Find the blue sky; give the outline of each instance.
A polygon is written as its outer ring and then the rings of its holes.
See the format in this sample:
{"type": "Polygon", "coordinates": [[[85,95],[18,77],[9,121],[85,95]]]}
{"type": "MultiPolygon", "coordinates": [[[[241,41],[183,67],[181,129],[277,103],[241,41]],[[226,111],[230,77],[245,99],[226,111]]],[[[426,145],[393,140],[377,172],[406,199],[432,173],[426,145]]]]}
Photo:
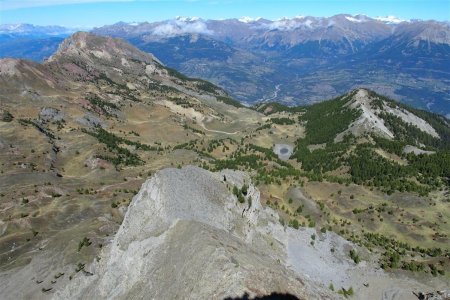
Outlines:
{"type": "Polygon", "coordinates": [[[433,19],[443,21],[450,21],[450,0],[309,0],[185,0],[29,0],[0,0],[0,23],[29,23],[37,25],[57,25],[86,28],[108,24],[112,24],[121,21],[129,22],[154,21],[168,19],[178,16],[197,16],[205,19],[238,18],[243,16],[260,17],[271,19],[277,19],[283,17],[292,17],[297,15],[328,16],[341,13],[358,14],[365,14],[371,17],[393,15],[403,19],[433,19]]]}

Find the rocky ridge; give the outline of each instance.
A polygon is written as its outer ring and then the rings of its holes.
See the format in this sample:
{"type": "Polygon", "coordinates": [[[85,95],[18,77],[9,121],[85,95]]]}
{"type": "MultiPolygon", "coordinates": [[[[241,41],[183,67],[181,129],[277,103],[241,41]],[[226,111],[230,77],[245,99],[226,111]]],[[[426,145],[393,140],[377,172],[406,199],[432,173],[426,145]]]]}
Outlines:
{"type": "Polygon", "coordinates": [[[94,276],[76,278],[63,290],[54,295],[56,299],[75,299],[91,298],[112,299],[141,298],[151,294],[154,299],[188,298],[193,299],[205,298],[220,299],[231,296],[239,296],[247,292],[251,295],[262,295],[278,292],[294,294],[303,299],[334,299],[327,291],[286,267],[286,237],[274,211],[269,208],[263,209],[259,201],[259,191],[250,184],[246,193],[247,203],[239,204],[229,190],[235,185],[240,188],[250,180],[245,173],[227,170],[217,173],[211,173],[196,167],[189,166],[182,169],[165,169],[146,181],[130,205],[124,220],[109,249],[103,252],[100,262],[93,265],[89,270],[94,276]]]}
{"type": "Polygon", "coordinates": [[[346,106],[350,108],[359,110],[361,113],[357,120],[351,123],[347,130],[337,135],[335,140],[339,142],[345,134],[351,133],[356,136],[373,132],[380,136],[390,139],[395,137],[394,133],[386,126],[381,113],[386,113],[399,118],[404,122],[418,128],[423,132],[428,134],[433,137],[439,139],[439,135],[433,127],[429,123],[418,116],[403,108],[398,105],[391,102],[387,102],[370,93],[367,89],[359,89],[349,94],[350,99],[346,106]]]}

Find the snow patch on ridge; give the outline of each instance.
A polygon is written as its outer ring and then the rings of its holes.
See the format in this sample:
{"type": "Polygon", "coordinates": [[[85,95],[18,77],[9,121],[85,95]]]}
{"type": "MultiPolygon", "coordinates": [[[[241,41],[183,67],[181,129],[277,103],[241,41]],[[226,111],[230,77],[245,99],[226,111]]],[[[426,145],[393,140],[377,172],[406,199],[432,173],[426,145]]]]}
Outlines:
{"type": "Polygon", "coordinates": [[[186,17],[178,16],[174,19],[179,20],[185,22],[192,22],[199,21],[200,19],[200,18],[195,16],[193,17],[186,17]]]}

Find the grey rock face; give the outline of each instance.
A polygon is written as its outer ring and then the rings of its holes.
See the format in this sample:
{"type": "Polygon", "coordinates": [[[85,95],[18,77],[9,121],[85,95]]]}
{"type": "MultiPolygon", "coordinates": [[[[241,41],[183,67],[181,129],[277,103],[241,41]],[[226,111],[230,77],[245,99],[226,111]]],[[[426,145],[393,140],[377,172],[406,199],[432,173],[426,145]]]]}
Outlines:
{"type": "Polygon", "coordinates": [[[246,198],[246,203],[240,204],[230,192],[234,184],[239,187],[250,180],[244,173],[233,171],[212,173],[196,167],[189,166],[182,169],[165,169],[146,181],[131,203],[124,220],[113,242],[103,255],[99,263],[89,267],[94,276],[74,278],[69,286],[55,294],[55,299],[134,299],[138,298],[169,299],[220,299],[241,296],[246,292],[252,295],[261,295],[276,292],[290,293],[304,299],[333,299],[328,291],[313,284],[287,268],[285,264],[286,253],[284,228],[279,224],[275,211],[262,209],[259,200],[259,191],[250,184],[246,198]]]}
{"type": "Polygon", "coordinates": [[[106,125],[102,119],[90,113],[86,113],[85,115],[77,119],[77,122],[84,126],[93,127],[100,126],[105,129],[106,125]]]}
{"type": "Polygon", "coordinates": [[[46,107],[42,108],[39,114],[39,118],[44,121],[51,122],[55,122],[63,120],[64,116],[64,113],[57,109],[49,107],[46,107]]]}

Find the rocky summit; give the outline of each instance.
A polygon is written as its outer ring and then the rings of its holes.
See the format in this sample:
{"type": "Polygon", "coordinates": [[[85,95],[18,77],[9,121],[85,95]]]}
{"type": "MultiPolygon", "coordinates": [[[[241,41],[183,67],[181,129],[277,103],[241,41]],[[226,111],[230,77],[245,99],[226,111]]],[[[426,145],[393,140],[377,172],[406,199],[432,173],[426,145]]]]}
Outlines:
{"type": "Polygon", "coordinates": [[[212,173],[196,167],[189,166],[182,169],[164,169],[145,182],[137,195],[133,198],[123,222],[109,248],[104,250],[97,264],[84,270],[94,275],[75,279],[63,290],[55,294],[56,299],[78,298],[114,299],[145,298],[149,295],[152,299],[201,298],[221,299],[240,296],[247,292],[251,296],[269,294],[273,292],[288,293],[307,299],[333,299],[329,292],[310,282],[307,278],[287,268],[287,238],[274,210],[262,208],[259,200],[260,194],[244,173],[235,171],[212,173]],[[246,198],[250,204],[240,204],[230,190],[235,186],[241,189],[247,183],[246,198]]]}

